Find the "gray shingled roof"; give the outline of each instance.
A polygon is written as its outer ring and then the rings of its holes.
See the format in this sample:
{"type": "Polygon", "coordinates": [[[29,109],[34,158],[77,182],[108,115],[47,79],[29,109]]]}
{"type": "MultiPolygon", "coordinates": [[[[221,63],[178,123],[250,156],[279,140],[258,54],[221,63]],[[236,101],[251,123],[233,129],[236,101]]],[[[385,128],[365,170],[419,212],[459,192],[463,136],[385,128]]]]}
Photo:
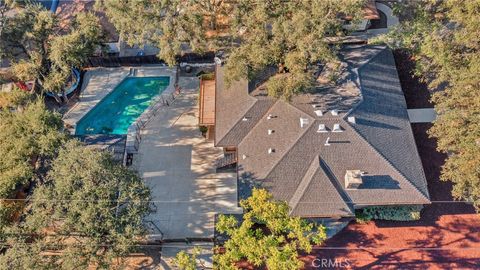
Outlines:
{"type": "MultiPolygon", "coordinates": [[[[234,124],[221,136],[223,141],[238,147],[238,172],[240,183],[253,182],[266,188],[277,198],[288,202],[294,215],[305,217],[352,216],[354,207],[373,205],[412,204],[424,204],[429,203],[425,177],[407,115],[406,106],[391,51],[383,47],[375,46],[351,46],[342,50],[341,59],[348,64],[349,75],[345,82],[337,87],[295,97],[290,104],[281,100],[274,101],[260,97],[252,105],[249,100],[244,105],[247,109],[244,114],[231,119],[234,124]],[[360,170],[365,172],[362,185],[356,189],[346,189],[344,181],[346,170],[360,170]],[[320,124],[325,125],[330,132],[324,133],[316,132],[320,124]],[[334,124],[339,124],[343,132],[331,132],[334,124]],[[333,115],[328,109],[340,109],[339,115],[333,115]],[[349,123],[346,119],[350,116],[355,116],[355,123],[349,123]],[[313,111],[322,108],[323,115],[319,116],[313,111]],[[304,125],[300,128],[300,118],[306,119],[304,125]],[[242,116],[247,116],[248,121],[241,121],[242,116]],[[331,145],[324,145],[328,137],[331,145]],[[275,149],[272,153],[267,152],[269,148],[275,149]],[[274,118],[268,119],[269,114],[274,118]]],[[[248,195],[248,189],[241,188],[240,197],[248,195]]],[[[239,89],[242,94],[248,95],[248,90],[239,89]]],[[[241,98],[229,102],[241,103],[241,98]]],[[[228,103],[217,102],[217,107],[228,103]]]]}

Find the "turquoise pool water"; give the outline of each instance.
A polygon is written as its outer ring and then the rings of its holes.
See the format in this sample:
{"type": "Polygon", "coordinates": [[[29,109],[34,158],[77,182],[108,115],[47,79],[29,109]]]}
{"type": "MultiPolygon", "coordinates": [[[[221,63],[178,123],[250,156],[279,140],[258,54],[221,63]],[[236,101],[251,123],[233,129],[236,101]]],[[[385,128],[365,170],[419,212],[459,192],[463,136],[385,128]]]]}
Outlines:
{"type": "Polygon", "coordinates": [[[153,98],[163,92],[169,84],[169,77],[130,77],[121,82],[115,89],[104,98],[77,123],[75,131],[76,135],[95,134],[126,134],[129,126],[148,108],[153,98]]]}

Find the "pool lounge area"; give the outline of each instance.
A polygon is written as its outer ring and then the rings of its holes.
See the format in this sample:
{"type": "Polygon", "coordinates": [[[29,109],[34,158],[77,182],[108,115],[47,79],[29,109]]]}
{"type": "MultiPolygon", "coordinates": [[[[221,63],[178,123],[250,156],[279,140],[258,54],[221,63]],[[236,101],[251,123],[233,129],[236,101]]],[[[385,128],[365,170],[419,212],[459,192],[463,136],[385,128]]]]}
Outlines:
{"type": "Polygon", "coordinates": [[[155,106],[160,101],[170,100],[175,91],[176,69],[163,66],[151,66],[107,68],[94,68],[85,73],[79,100],[63,117],[66,128],[72,135],[107,134],[128,134],[128,130],[138,121],[151,113],[151,106],[155,106]]]}
{"type": "Polygon", "coordinates": [[[135,121],[150,105],[156,96],[160,95],[169,85],[170,81],[170,77],[127,77],[118,85],[83,117],[76,123],[75,135],[100,134],[127,134],[129,128],[135,121]]]}
{"type": "Polygon", "coordinates": [[[158,65],[149,65],[137,67],[95,68],[87,71],[84,76],[79,100],[63,117],[66,130],[72,135],[83,136],[104,135],[102,136],[119,135],[126,136],[125,154],[136,153],[140,142],[140,131],[152,116],[163,112],[167,105],[171,104],[175,98],[175,87],[177,80],[177,69],[158,65]]]}

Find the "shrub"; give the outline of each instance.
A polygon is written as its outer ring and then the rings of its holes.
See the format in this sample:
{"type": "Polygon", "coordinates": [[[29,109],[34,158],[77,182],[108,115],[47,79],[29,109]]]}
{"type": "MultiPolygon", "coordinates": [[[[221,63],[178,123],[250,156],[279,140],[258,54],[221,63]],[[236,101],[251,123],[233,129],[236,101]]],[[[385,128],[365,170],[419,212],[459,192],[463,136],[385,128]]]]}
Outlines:
{"type": "Polygon", "coordinates": [[[208,127],[204,126],[199,126],[199,129],[202,134],[204,134],[208,131],[208,127]]]}
{"type": "Polygon", "coordinates": [[[376,206],[368,207],[361,209],[357,210],[356,215],[357,222],[362,223],[367,222],[373,219],[382,220],[405,221],[409,221],[416,220],[420,219],[420,212],[423,207],[420,205],[411,205],[407,206],[376,206]]]}
{"type": "Polygon", "coordinates": [[[205,80],[214,80],[215,78],[215,74],[213,73],[204,73],[206,74],[201,74],[200,77],[200,79],[205,80]]]}

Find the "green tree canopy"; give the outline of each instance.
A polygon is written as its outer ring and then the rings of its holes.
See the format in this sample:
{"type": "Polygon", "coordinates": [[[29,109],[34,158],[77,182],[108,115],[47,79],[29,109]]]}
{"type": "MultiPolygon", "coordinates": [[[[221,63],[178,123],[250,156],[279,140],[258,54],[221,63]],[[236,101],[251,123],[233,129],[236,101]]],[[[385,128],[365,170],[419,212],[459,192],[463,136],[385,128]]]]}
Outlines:
{"type": "Polygon", "coordinates": [[[20,186],[28,184],[33,179],[42,180],[44,169],[55,155],[59,147],[65,140],[65,135],[62,131],[63,125],[59,114],[48,111],[45,107],[43,101],[39,100],[27,104],[22,110],[14,111],[8,109],[0,110],[0,197],[5,198],[11,196],[20,186]]]}
{"type": "Polygon", "coordinates": [[[237,5],[232,22],[232,33],[239,44],[232,46],[230,55],[227,60],[227,82],[244,77],[252,78],[256,74],[268,66],[279,66],[279,72],[287,73],[283,75],[272,77],[267,84],[268,93],[273,96],[289,98],[294,94],[308,89],[313,86],[315,66],[318,63],[325,63],[336,61],[335,47],[330,44],[326,38],[334,36],[343,35],[343,23],[342,14],[360,15],[363,1],[347,0],[307,1],[285,1],[281,0],[267,1],[241,0],[237,5]]]}
{"type": "Polygon", "coordinates": [[[215,268],[225,270],[236,269],[236,263],[245,260],[257,267],[266,267],[271,270],[286,270],[302,268],[303,264],[298,258],[298,251],[310,252],[312,248],[312,243],[318,244],[326,238],[326,232],[324,226],[316,226],[298,217],[290,217],[289,212],[289,206],[284,202],[274,200],[271,194],[262,189],[254,189],[251,197],[239,203],[244,211],[243,218],[240,223],[234,216],[220,216],[216,226],[217,231],[226,235],[228,239],[214,256],[215,268]]]}
{"type": "Polygon", "coordinates": [[[52,263],[59,269],[85,269],[89,266],[95,265],[102,269],[113,268],[114,260],[129,254],[134,250],[136,242],[144,235],[143,218],[150,210],[149,200],[150,193],[139,176],[134,172],[113,161],[110,154],[88,148],[72,139],[61,149],[48,174],[47,181],[34,190],[29,209],[24,222],[20,226],[20,231],[29,238],[10,237],[7,242],[12,245],[0,259],[1,269],[20,269],[32,260],[36,262],[39,269],[49,269],[52,263]]]}
{"type": "Polygon", "coordinates": [[[438,117],[429,133],[438,139],[438,150],[450,154],[442,169],[441,180],[451,181],[455,184],[452,192],[455,198],[473,201],[478,208],[480,204],[480,160],[478,156],[480,149],[480,96],[480,22],[480,1],[476,0],[461,2],[450,0],[441,1],[435,0],[425,0],[420,3],[400,5],[396,8],[401,12],[414,13],[396,29],[381,40],[395,47],[405,47],[411,50],[417,61],[417,74],[422,76],[429,84],[430,89],[435,92],[432,97],[438,117]]]}
{"type": "Polygon", "coordinates": [[[171,0],[157,1],[145,0],[131,1],[101,0],[96,3],[98,9],[103,9],[120,34],[121,39],[127,42],[130,46],[137,45],[142,46],[146,44],[155,46],[161,48],[158,57],[170,65],[174,65],[176,61],[175,57],[183,52],[182,45],[187,44],[192,51],[201,52],[205,50],[205,36],[202,28],[203,20],[202,16],[198,11],[191,8],[196,1],[189,1],[171,0]]]}
{"type": "Polygon", "coordinates": [[[17,219],[25,204],[23,202],[4,200],[6,198],[10,199],[19,197],[22,198],[22,189],[26,189],[32,183],[36,183],[41,182],[45,175],[45,171],[56,154],[58,148],[66,139],[65,134],[61,132],[63,126],[60,116],[47,110],[41,100],[24,103],[29,98],[23,95],[30,95],[18,90],[14,90],[18,92],[2,93],[1,98],[6,98],[7,105],[2,109],[0,109],[0,199],[0,239],[3,240],[3,235],[7,227],[17,219]],[[22,106],[18,107],[13,105],[14,102],[20,102],[22,106]],[[15,96],[5,96],[8,94],[15,96]]]}
{"type": "Polygon", "coordinates": [[[12,70],[16,77],[21,80],[33,80],[45,90],[64,95],[64,89],[71,75],[71,67],[79,68],[87,56],[91,56],[101,43],[102,34],[97,17],[91,13],[79,13],[69,25],[63,25],[56,16],[39,5],[28,5],[19,10],[16,16],[6,18],[0,45],[1,51],[13,61],[12,70]]]}
{"type": "Polygon", "coordinates": [[[171,65],[175,64],[175,57],[185,51],[185,45],[195,52],[202,52],[206,49],[222,49],[227,57],[227,81],[250,77],[268,66],[279,66],[285,74],[273,77],[267,87],[271,95],[289,98],[293,94],[310,88],[314,82],[315,64],[336,61],[335,46],[330,45],[326,38],[345,34],[342,28],[345,15],[362,16],[361,10],[364,0],[285,1],[281,0],[265,1],[248,0],[230,1],[214,0],[198,1],[194,0],[188,1],[175,0],[163,1],[126,1],[104,0],[99,2],[99,7],[104,9],[110,20],[121,34],[121,37],[131,45],[149,44],[160,48],[159,57],[171,65]],[[208,34],[217,29],[218,21],[222,21],[222,32],[230,34],[208,34]]]}

